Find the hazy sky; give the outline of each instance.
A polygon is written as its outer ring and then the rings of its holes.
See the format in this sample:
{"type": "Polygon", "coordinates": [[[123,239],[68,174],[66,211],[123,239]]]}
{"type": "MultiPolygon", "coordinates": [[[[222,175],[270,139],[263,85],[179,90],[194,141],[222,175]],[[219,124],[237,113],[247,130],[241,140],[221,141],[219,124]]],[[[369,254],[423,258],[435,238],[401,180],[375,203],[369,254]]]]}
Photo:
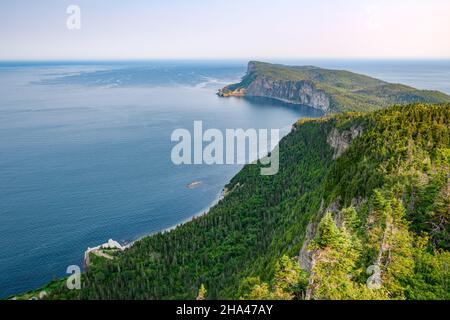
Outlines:
{"type": "Polygon", "coordinates": [[[162,58],[362,58],[431,58],[450,58],[450,0],[331,0],[258,0],[82,0],[1,0],[0,5],[0,59],[139,59],[162,58]],[[81,30],[71,30],[66,27],[67,7],[72,4],[81,7],[81,30]]]}

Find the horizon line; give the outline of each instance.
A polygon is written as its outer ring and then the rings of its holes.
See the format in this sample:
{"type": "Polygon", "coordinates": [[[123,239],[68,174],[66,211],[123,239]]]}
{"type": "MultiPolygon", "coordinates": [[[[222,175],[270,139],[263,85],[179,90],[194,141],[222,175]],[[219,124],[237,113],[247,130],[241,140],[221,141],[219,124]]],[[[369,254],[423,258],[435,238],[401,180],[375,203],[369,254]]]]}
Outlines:
{"type": "Polygon", "coordinates": [[[437,61],[450,60],[450,56],[446,57],[235,57],[231,58],[219,57],[160,57],[138,58],[133,57],[127,58],[49,58],[41,58],[37,59],[33,58],[18,59],[14,58],[0,58],[0,62],[135,62],[158,61],[237,61],[256,61],[279,60],[283,61],[310,60],[324,61],[337,60],[343,61],[348,60],[371,61],[416,61],[420,60],[437,61]]]}

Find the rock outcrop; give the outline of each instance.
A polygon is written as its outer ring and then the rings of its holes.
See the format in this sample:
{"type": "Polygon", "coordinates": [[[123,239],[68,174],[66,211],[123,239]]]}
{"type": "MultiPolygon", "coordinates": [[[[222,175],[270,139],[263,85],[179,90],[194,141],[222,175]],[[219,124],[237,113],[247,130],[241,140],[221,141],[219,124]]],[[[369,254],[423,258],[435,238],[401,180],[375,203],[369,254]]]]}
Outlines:
{"type": "Polygon", "coordinates": [[[324,91],[317,89],[313,82],[305,80],[301,81],[297,81],[274,79],[269,76],[259,74],[255,72],[256,67],[254,62],[249,62],[247,73],[242,82],[237,85],[232,85],[219,90],[218,95],[223,97],[236,96],[260,97],[274,99],[284,102],[306,106],[326,112],[330,111],[331,104],[330,99],[324,91]]]}
{"type": "Polygon", "coordinates": [[[347,150],[351,143],[354,139],[362,134],[363,130],[362,126],[354,126],[348,130],[340,131],[334,127],[327,138],[327,142],[335,151],[334,156],[333,154],[333,159],[337,159],[347,150]]]}
{"type": "Polygon", "coordinates": [[[318,213],[307,226],[305,236],[302,247],[299,253],[298,259],[299,265],[301,268],[309,273],[311,272],[314,265],[314,251],[310,250],[309,245],[310,247],[311,241],[316,237],[320,221],[324,216],[326,212],[331,212],[335,214],[339,212],[339,201],[335,201],[325,208],[324,205],[324,200],[322,199],[321,205],[318,213]]]}
{"type": "Polygon", "coordinates": [[[217,95],[225,97],[231,96],[244,97],[242,96],[269,98],[278,100],[292,104],[302,105],[317,109],[325,113],[337,113],[350,111],[365,112],[379,109],[396,104],[420,103],[450,103],[450,96],[441,92],[425,90],[420,90],[404,85],[390,83],[364,75],[343,70],[335,70],[312,66],[290,66],[254,61],[248,63],[247,73],[239,83],[229,85],[219,91],[217,95]]]}
{"type": "Polygon", "coordinates": [[[248,87],[246,93],[247,96],[263,97],[275,99],[285,102],[303,105],[318,109],[324,112],[328,112],[330,108],[330,100],[324,92],[316,89],[313,83],[306,81],[293,81],[275,80],[264,77],[257,77],[248,87]]]}

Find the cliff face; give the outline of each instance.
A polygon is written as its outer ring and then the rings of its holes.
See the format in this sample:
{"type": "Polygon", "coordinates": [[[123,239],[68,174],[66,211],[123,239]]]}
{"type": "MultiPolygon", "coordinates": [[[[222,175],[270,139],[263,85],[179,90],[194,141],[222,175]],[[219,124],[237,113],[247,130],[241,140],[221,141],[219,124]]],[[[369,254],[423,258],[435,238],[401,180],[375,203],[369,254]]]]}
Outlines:
{"type": "Polygon", "coordinates": [[[285,102],[308,106],[326,112],[330,111],[330,98],[322,90],[318,90],[311,81],[297,81],[273,79],[269,76],[261,75],[256,72],[255,62],[249,62],[247,73],[243,80],[240,84],[228,86],[218,92],[219,96],[227,97],[230,96],[238,96],[261,97],[274,99],[285,102]]]}
{"type": "Polygon", "coordinates": [[[415,89],[404,85],[393,84],[363,75],[343,70],[333,70],[310,66],[287,66],[253,61],[248,64],[248,70],[240,83],[230,85],[218,91],[219,96],[245,96],[270,98],[293,104],[305,105],[322,111],[326,113],[336,113],[350,111],[365,112],[375,110],[396,104],[421,103],[450,103],[450,96],[440,92],[415,89]]]}
{"type": "Polygon", "coordinates": [[[335,151],[335,155],[334,153],[333,159],[337,159],[347,150],[351,143],[353,139],[354,139],[362,134],[363,130],[362,126],[355,126],[346,131],[340,132],[335,127],[327,137],[327,142],[335,151]]]}
{"type": "Polygon", "coordinates": [[[330,110],[330,100],[326,94],[323,91],[317,90],[313,84],[307,81],[294,81],[274,80],[266,77],[258,76],[248,87],[245,95],[250,96],[271,98],[291,103],[304,105],[327,112],[330,110]]]}
{"type": "MultiPolygon", "coordinates": [[[[324,209],[324,199],[322,199],[321,205],[317,215],[308,225],[306,229],[304,241],[298,257],[299,264],[302,269],[311,272],[314,264],[314,251],[309,249],[312,240],[317,236],[319,223],[324,216],[326,212],[331,212],[335,214],[334,218],[337,225],[342,226],[342,217],[339,217],[339,202],[337,201],[332,202],[328,207],[324,209]]],[[[334,149],[333,160],[335,160],[341,156],[350,146],[353,140],[363,134],[363,127],[360,125],[353,125],[348,130],[340,131],[334,127],[328,135],[326,140],[329,145],[334,149]]],[[[358,199],[353,199],[352,203],[354,204],[358,203],[358,199]]]]}

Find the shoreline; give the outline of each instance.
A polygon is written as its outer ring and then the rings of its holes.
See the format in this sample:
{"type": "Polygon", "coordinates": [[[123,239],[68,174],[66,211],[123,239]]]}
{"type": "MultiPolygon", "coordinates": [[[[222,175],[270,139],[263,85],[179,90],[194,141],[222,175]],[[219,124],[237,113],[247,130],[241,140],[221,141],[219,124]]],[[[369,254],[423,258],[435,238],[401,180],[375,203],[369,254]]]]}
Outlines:
{"type": "MultiPolygon", "coordinates": [[[[175,225],[141,236],[136,239],[131,241],[130,243],[124,244],[122,246],[125,250],[133,246],[137,242],[151,236],[162,233],[170,232],[178,227],[190,222],[194,220],[195,218],[200,217],[209,213],[209,211],[223,199],[224,199],[227,194],[227,190],[226,186],[230,181],[224,185],[220,192],[216,196],[216,197],[211,203],[211,204],[202,209],[195,214],[188,218],[183,220],[175,225]]],[[[271,148],[271,153],[275,147],[278,146],[282,139],[286,136],[293,130],[295,123],[285,127],[281,129],[282,133],[280,140],[274,148],[271,148]],[[285,128],[286,132],[283,132],[285,128]]],[[[243,165],[234,175],[233,177],[239,173],[244,167],[243,165]]],[[[257,157],[258,158],[250,162],[252,163],[261,159],[257,157]]],[[[198,182],[203,183],[200,181],[195,181],[194,183],[198,182]]]]}
{"type": "MultiPolygon", "coordinates": [[[[209,211],[223,199],[224,199],[227,194],[227,190],[226,185],[228,185],[230,181],[223,186],[220,192],[216,196],[216,197],[211,203],[211,204],[202,209],[195,214],[188,218],[183,220],[175,225],[141,236],[136,239],[131,241],[130,243],[124,244],[122,246],[125,250],[133,246],[137,242],[144,239],[144,238],[152,236],[158,234],[172,231],[178,227],[190,222],[194,220],[195,218],[200,217],[209,213],[209,211]]],[[[286,136],[293,130],[295,123],[280,129],[282,133],[280,137],[280,140],[274,148],[271,148],[271,153],[275,147],[278,146],[282,139],[286,136]]],[[[234,175],[233,177],[239,173],[243,169],[243,165],[234,175]]],[[[252,163],[261,159],[258,158],[249,163],[252,163]]],[[[203,183],[200,181],[195,181],[194,183],[198,182],[203,183]]]]}
{"type": "MultiPolygon", "coordinates": [[[[187,223],[192,222],[196,218],[200,217],[209,213],[211,209],[215,206],[222,200],[226,197],[228,191],[226,187],[230,181],[228,181],[217,194],[214,200],[208,205],[191,216],[171,226],[153,232],[147,233],[137,237],[133,240],[127,241],[115,241],[113,238],[92,248],[89,247],[84,250],[82,261],[83,259],[83,264],[82,271],[83,273],[87,271],[86,259],[86,255],[90,253],[93,249],[99,248],[107,244],[111,241],[116,242],[120,245],[121,249],[120,251],[123,252],[135,245],[137,242],[149,237],[159,234],[163,234],[174,230],[179,227],[187,223]]],[[[277,145],[279,144],[284,137],[292,131],[295,123],[285,127],[281,129],[283,134],[280,136],[280,140],[277,145]]],[[[242,169],[245,166],[242,166],[233,176],[237,175],[242,169]]],[[[26,292],[34,292],[40,289],[35,290],[37,289],[26,292]]],[[[251,163],[260,159],[258,158],[249,163],[251,163]]],[[[22,294],[16,294],[15,296],[19,296],[22,294]]],[[[201,181],[193,181],[196,183],[201,181]]],[[[271,99],[269,98],[263,98],[266,99],[271,99]]],[[[273,148],[270,150],[273,151],[273,148]]]]}
{"type": "Polygon", "coordinates": [[[211,203],[211,204],[207,206],[188,218],[185,219],[180,222],[169,227],[140,236],[136,239],[127,244],[121,245],[125,250],[130,248],[137,242],[157,234],[169,232],[177,228],[178,227],[190,222],[197,218],[202,216],[208,214],[210,210],[222,200],[226,195],[226,187],[224,186],[211,203]]]}
{"type": "MultiPolygon", "coordinates": [[[[227,191],[225,185],[210,204],[190,217],[176,224],[166,228],[150,233],[141,236],[127,244],[121,244],[115,240],[111,239],[104,243],[92,248],[88,247],[84,252],[83,259],[83,265],[86,261],[86,255],[100,248],[104,245],[112,241],[118,244],[121,248],[120,252],[124,252],[130,248],[136,243],[148,237],[161,233],[170,232],[178,227],[190,222],[194,219],[202,216],[208,214],[212,207],[218,204],[226,195],[227,191]]],[[[12,299],[29,294],[44,290],[46,286],[35,289],[30,290],[24,293],[11,295],[3,299],[9,300],[12,299]]],[[[84,265],[82,273],[86,272],[88,266],[84,265]]],[[[58,280],[66,279],[63,277],[58,280]]],[[[34,298],[38,298],[34,296],[34,298]]]]}

